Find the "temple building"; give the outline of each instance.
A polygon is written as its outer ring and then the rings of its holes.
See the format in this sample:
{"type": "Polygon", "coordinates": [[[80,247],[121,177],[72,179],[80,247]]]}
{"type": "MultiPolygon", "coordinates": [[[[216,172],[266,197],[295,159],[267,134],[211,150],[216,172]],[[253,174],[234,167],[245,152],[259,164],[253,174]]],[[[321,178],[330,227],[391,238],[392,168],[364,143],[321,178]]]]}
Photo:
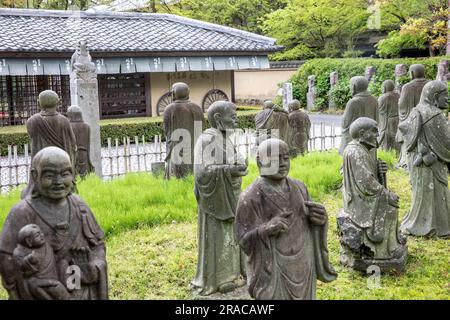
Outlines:
{"type": "Polygon", "coordinates": [[[258,70],[270,68],[268,55],[283,48],[275,44],[275,39],[227,27],[167,14],[132,13],[11,9],[0,9],[0,126],[23,124],[26,119],[38,111],[37,96],[43,90],[52,89],[60,95],[62,113],[70,104],[70,59],[81,40],[86,40],[98,74],[100,115],[102,119],[161,115],[166,105],[171,102],[170,89],[172,84],[179,81],[186,82],[191,88],[191,99],[205,110],[214,101],[224,99],[235,101],[235,72],[241,70],[258,70]]]}

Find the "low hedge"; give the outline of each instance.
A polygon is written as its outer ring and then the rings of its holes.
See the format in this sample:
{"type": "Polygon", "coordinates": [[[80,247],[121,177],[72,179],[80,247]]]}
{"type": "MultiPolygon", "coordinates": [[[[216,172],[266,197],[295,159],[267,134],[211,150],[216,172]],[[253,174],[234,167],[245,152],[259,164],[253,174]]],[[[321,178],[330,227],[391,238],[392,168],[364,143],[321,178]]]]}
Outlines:
{"type": "MultiPolygon", "coordinates": [[[[124,137],[134,138],[136,136],[140,137],[144,136],[148,141],[152,141],[156,135],[161,135],[165,140],[162,119],[161,117],[153,117],[149,118],[132,118],[109,120],[100,120],[100,130],[102,146],[107,146],[107,139],[111,137],[113,144],[116,137],[121,145],[124,137]]],[[[29,138],[25,126],[0,127],[0,154],[5,155],[8,149],[8,145],[18,146],[19,152],[23,152],[23,145],[29,143],[29,138]]],[[[238,111],[238,127],[242,129],[255,127],[254,118],[259,111],[257,110],[248,110],[244,111],[238,111]]],[[[209,127],[207,119],[204,126],[209,127]]]]}
{"type": "MultiPolygon", "coordinates": [[[[306,107],[306,97],[308,89],[308,76],[312,75],[316,75],[316,102],[315,106],[316,110],[324,109],[328,108],[329,99],[333,99],[337,108],[344,109],[347,102],[351,97],[349,85],[349,81],[352,76],[364,75],[367,66],[373,66],[377,69],[370,86],[370,92],[376,96],[381,95],[381,85],[383,81],[388,79],[395,80],[395,66],[398,64],[404,64],[408,66],[419,63],[425,65],[427,79],[436,79],[438,62],[444,59],[450,59],[445,57],[436,57],[434,58],[414,59],[410,58],[404,59],[382,59],[364,58],[342,59],[312,59],[302,65],[289,81],[293,83],[293,93],[295,98],[299,100],[306,107]],[[338,85],[330,92],[329,74],[337,70],[339,77],[338,85]]],[[[403,83],[409,82],[409,77],[406,76],[399,80],[403,83]]]]}

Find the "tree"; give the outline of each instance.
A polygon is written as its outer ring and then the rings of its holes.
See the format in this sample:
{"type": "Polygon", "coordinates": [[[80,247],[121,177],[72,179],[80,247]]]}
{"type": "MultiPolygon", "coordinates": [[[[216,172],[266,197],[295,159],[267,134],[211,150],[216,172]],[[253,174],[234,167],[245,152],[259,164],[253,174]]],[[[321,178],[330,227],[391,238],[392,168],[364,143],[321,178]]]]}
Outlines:
{"type": "Polygon", "coordinates": [[[359,35],[367,29],[367,20],[370,14],[367,10],[367,0],[291,0],[286,7],[268,14],[262,28],[266,34],[277,39],[278,43],[286,47],[286,51],[273,56],[275,60],[304,59],[318,57],[333,57],[341,55],[345,51],[353,49],[353,45],[359,35]]]}

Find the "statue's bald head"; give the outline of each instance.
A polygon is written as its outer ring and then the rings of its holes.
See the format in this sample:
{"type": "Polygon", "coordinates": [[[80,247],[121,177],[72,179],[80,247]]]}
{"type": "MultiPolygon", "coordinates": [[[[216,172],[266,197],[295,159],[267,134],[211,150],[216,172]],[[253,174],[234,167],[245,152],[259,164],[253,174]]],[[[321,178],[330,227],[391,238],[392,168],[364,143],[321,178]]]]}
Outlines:
{"type": "Polygon", "coordinates": [[[412,66],[411,64],[409,71],[412,79],[425,78],[425,69],[424,65],[420,64],[413,64],[412,66]]]}
{"type": "Polygon", "coordinates": [[[190,92],[189,86],[185,83],[181,82],[177,82],[172,85],[172,91],[171,89],[173,101],[174,100],[189,100],[189,96],[190,92]]]}
{"type": "Polygon", "coordinates": [[[70,106],[67,110],[67,116],[70,121],[82,121],[82,109],[75,105],[72,106],[70,106]]]}
{"type": "Polygon", "coordinates": [[[286,177],[289,172],[290,167],[289,150],[287,143],[279,139],[275,138],[269,138],[271,139],[264,140],[259,146],[257,150],[256,160],[261,176],[269,177],[277,180],[286,177]]]}
{"type": "Polygon", "coordinates": [[[272,100],[265,100],[263,104],[263,108],[266,109],[270,109],[274,107],[275,105],[272,100]]]}
{"type": "Polygon", "coordinates": [[[350,129],[349,129],[352,139],[359,139],[360,137],[361,130],[368,130],[379,127],[376,121],[370,118],[365,117],[361,117],[357,119],[350,125],[350,129]]]}
{"type": "Polygon", "coordinates": [[[217,123],[218,118],[223,118],[226,114],[227,112],[231,112],[232,110],[236,111],[236,106],[234,103],[227,101],[216,101],[210,105],[207,111],[207,117],[210,124],[212,128],[218,128],[218,121],[217,123]],[[216,116],[220,114],[220,117],[216,116]]]}
{"type": "Polygon", "coordinates": [[[448,109],[448,87],[447,82],[437,81],[439,80],[435,80],[427,83],[423,88],[420,101],[420,104],[425,105],[437,106],[439,108],[444,109],[448,109]]]}
{"type": "Polygon", "coordinates": [[[382,92],[385,93],[391,92],[395,90],[395,82],[391,80],[387,80],[382,83],[382,92]]]}
{"type": "Polygon", "coordinates": [[[350,86],[352,94],[353,95],[357,94],[358,93],[367,91],[369,83],[367,79],[365,77],[361,76],[354,76],[356,77],[352,77],[350,81],[350,86]]]}
{"type": "Polygon", "coordinates": [[[299,110],[301,106],[299,100],[294,99],[294,100],[291,101],[288,105],[288,110],[291,111],[299,110]]]}
{"type": "Polygon", "coordinates": [[[33,158],[31,168],[40,171],[46,166],[51,167],[57,165],[64,165],[67,167],[71,167],[71,160],[69,154],[65,151],[57,147],[51,146],[52,147],[47,147],[39,151],[33,158]]]}
{"type": "Polygon", "coordinates": [[[43,109],[52,109],[57,107],[59,102],[59,97],[56,92],[55,92],[51,90],[45,90],[40,93],[38,99],[38,103],[42,110],[43,109]]]}

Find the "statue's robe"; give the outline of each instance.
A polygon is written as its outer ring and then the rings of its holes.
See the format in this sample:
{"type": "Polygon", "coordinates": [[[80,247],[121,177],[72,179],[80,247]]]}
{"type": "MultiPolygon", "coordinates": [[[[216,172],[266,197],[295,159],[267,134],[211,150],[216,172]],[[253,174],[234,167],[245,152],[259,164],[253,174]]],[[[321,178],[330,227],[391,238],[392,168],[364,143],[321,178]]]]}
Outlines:
{"type": "Polygon", "coordinates": [[[278,138],[288,143],[289,129],[288,118],[288,114],[281,110],[274,108],[267,108],[259,112],[255,117],[255,125],[257,132],[257,143],[258,145],[268,138],[278,138]]]}
{"type": "Polygon", "coordinates": [[[185,177],[193,172],[194,148],[198,137],[201,133],[203,129],[203,124],[204,118],[202,109],[198,105],[187,100],[176,100],[167,106],[164,112],[163,117],[164,131],[166,139],[167,156],[165,160],[167,164],[166,169],[166,178],[168,179],[172,176],[179,178],[185,177]],[[182,137],[182,139],[174,141],[180,137],[175,137],[174,131],[178,129],[184,129],[190,137],[182,137]],[[184,144],[181,152],[173,152],[179,142],[184,144]],[[182,143],[184,138],[191,140],[182,143]],[[198,127],[195,131],[196,122],[198,127]]]}
{"type": "Polygon", "coordinates": [[[59,281],[63,284],[67,284],[67,277],[72,274],[67,274],[68,267],[73,264],[78,265],[82,262],[76,260],[76,258],[71,250],[76,247],[90,247],[89,262],[93,264],[98,274],[98,282],[89,284],[81,282],[81,288],[70,292],[72,299],[81,300],[87,300],[108,299],[108,285],[104,238],[104,234],[95,219],[93,214],[87,205],[77,196],[73,194],[67,197],[69,208],[69,221],[56,225],[41,215],[34,204],[34,198],[28,197],[22,200],[12,208],[5,221],[0,240],[0,273],[2,277],[2,283],[8,292],[11,299],[32,299],[24,286],[24,279],[13,257],[13,253],[18,243],[18,234],[20,229],[27,224],[37,224],[44,234],[47,242],[51,245],[56,260],[57,272],[59,276],[59,281]]]}
{"type": "Polygon", "coordinates": [[[450,124],[441,110],[434,106],[419,104],[410,114],[408,118],[399,128],[403,135],[405,148],[408,153],[408,162],[412,192],[412,206],[409,212],[404,218],[401,225],[402,231],[418,236],[429,236],[436,235],[440,237],[450,237],[450,192],[448,186],[448,170],[447,165],[450,161],[450,124]],[[421,158],[426,155],[419,151],[424,147],[433,152],[437,157],[437,161],[430,165],[426,165],[421,158]]]}
{"type": "MultiPolygon", "coordinates": [[[[27,120],[26,125],[27,131],[31,141],[31,159],[41,150],[47,147],[54,146],[59,148],[67,152],[75,170],[76,152],[77,148],[76,139],[68,119],[56,111],[51,113],[43,111],[34,115],[27,120]]],[[[23,199],[29,195],[31,195],[33,188],[33,182],[31,179],[27,186],[21,193],[21,199],[23,199]]]]}
{"type": "MultiPolygon", "coordinates": [[[[423,88],[428,81],[428,80],[420,78],[422,79],[415,79],[408,83],[403,86],[402,89],[399,100],[399,123],[404,122],[408,118],[411,111],[414,108],[419,104],[423,88]]],[[[403,139],[402,134],[400,130],[397,130],[396,140],[401,146],[400,156],[398,162],[398,166],[406,168],[408,163],[407,162],[407,152],[403,144],[403,139]]]]}
{"type": "Polygon", "coordinates": [[[309,116],[305,113],[296,109],[289,114],[289,138],[288,144],[290,148],[290,154],[292,155],[305,154],[308,150],[308,144],[310,136],[311,122],[309,116]]]}
{"type": "Polygon", "coordinates": [[[356,94],[352,99],[350,99],[346,106],[342,120],[342,134],[341,143],[339,151],[339,154],[343,154],[344,150],[347,145],[352,139],[349,132],[351,124],[357,119],[361,117],[365,117],[370,118],[378,122],[378,103],[377,99],[373,97],[368,91],[356,94]]]}
{"type": "Polygon", "coordinates": [[[247,273],[250,295],[256,299],[273,299],[277,300],[296,299],[315,299],[316,285],[316,279],[326,282],[333,281],[338,276],[328,261],[327,240],[327,224],[323,226],[314,226],[309,222],[308,211],[304,201],[311,201],[305,185],[297,180],[286,178],[290,191],[286,193],[282,193],[265,183],[262,178],[258,178],[242,194],[239,199],[236,220],[236,234],[242,249],[248,257],[247,266],[247,273]],[[261,231],[273,217],[280,215],[284,212],[291,212],[288,218],[289,230],[271,237],[261,231]]]}
{"type": "Polygon", "coordinates": [[[237,200],[241,191],[242,177],[232,177],[229,170],[229,165],[236,163],[238,156],[235,147],[230,139],[223,138],[222,132],[213,128],[208,128],[199,138],[196,144],[195,151],[194,180],[194,191],[198,204],[198,257],[196,277],[192,282],[193,287],[200,295],[208,295],[217,291],[221,285],[238,280],[241,276],[244,269],[240,254],[240,249],[234,235],[234,223],[237,200]],[[210,156],[208,150],[214,149],[214,156],[210,156]]]}
{"type": "Polygon", "coordinates": [[[77,174],[83,177],[95,170],[91,162],[90,157],[90,128],[88,124],[82,121],[77,121],[75,122],[70,122],[72,129],[76,139],[77,148],[75,165],[76,173],[77,174]]]}
{"type": "Polygon", "coordinates": [[[403,245],[398,229],[398,210],[388,203],[389,191],[380,181],[378,175],[378,163],[372,152],[355,140],[348,144],[344,152],[343,159],[344,187],[343,192],[344,206],[343,215],[337,218],[341,234],[341,242],[354,253],[358,254],[366,248],[370,248],[370,253],[365,252],[365,258],[379,259],[400,258],[403,253],[403,245]]]}
{"type": "Polygon", "coordinates": [[[387,150],[394,150],[398,153],[400,150],[400,146],[395,140],[397,132],[399,120],[398,110],[399,94],[395,92],[387,92],[380,97],[378,101],[379,115],[380,148],[387,150]]]}

